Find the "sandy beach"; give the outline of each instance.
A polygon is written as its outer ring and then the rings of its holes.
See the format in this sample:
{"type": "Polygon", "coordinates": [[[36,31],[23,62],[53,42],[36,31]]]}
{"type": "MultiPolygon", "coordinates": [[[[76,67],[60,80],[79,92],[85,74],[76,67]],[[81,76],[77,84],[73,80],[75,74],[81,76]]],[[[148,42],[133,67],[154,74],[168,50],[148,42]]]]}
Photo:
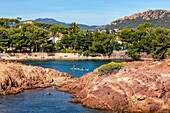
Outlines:
{"type": "Polygon", "coordinates": [[[117,57],[113,57],[101,56],[103,55],[95,57],[87,56],[89,57],[80,55],[77,53],[0,53],[0,59],[5,60],[107,60],[111,59],[109,60],[114,59],[124,59],[122,56],[122,58],[118,56],[117,57]]]}
{"type": "MultiPolygon", "coordinates": [[[[110,57],[108,56],[104,56],[101,54],[97,54],[99,55],[94,57],[90,56],[84,56],[77,53],[46,53],[44,52],[40,53],[42,52],[32,53],[0,53],[0,60],[132,60],[131,58],[127,56],[126,52],[128,51],[124,50],[122,51],[113,51],[112,55],[110,57]]],[[[153,59],[150,55],[146,55],[146,53],[141,53],[141,58],[139,59],[144,60],[153,60],[153,59]]]]}

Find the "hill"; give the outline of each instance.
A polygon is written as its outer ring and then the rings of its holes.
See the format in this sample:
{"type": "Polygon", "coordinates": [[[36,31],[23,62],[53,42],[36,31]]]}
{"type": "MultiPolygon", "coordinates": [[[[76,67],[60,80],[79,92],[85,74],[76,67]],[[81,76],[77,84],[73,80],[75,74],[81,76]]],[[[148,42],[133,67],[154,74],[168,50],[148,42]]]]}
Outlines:
{"type": "MultiPolygon", "coordinates": [[[[69,27],[70,25],[70,23],[61,22],[51,18],[39,18],[34,20],[35,22],[39,22],[49,24],[57,24],[62,26],[69,27]]],[[[78,24],[78,26],[79,26],[81,30],[95,30],[97,26],[90,26],[82,24],[78,24]]]]}
{"type": "Polygon", "coordinates": [[[136,27],[140,24],[147,22],[150,22],[152,25],[152,27],[161,27],[170,28],[170,10],[148,10],[146,11],[141,13],[130,15],[132,16],[126,16],[117,20],[111,22],[106,28],[110,29],[114,29],[116,28],[120,29],[127,28],[132,28],[136,27]]]}

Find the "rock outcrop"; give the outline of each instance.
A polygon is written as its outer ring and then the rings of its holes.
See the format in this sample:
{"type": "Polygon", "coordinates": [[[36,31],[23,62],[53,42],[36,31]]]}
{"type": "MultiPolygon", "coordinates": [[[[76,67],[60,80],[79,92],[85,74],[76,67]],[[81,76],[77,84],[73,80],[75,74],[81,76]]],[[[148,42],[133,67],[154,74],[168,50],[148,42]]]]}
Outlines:
{"type": "Polygon", "coordinates": [[[97,73],[97,68],[94,72],[87,74],[80,78],[63,84],[57,87],[58,90],[69,92],[75,94],[75,99],[71,102],[78,103],[82,103],[82,105],[90,108],[97,109],[111,110],[121,112],[135,112],[166,113],[170,113],[170,60],[165,61],[144,61],[132,62],[126,63],[126,66],[121,69],[118,73],[110,75],[98,76],[97,73]]]}
{"type": "Polygon", "coordinates": [[[152,27],[161,27],[170,28],[169,26],[170,24],[169,17],[170,19],[170,10],[147,10],[147,11],[139,13],[133,14],[129,16],[126,16],[124,17],[111,22],[110,25],[106,26],[106,28],[113,29],[117,29],[130,28],[134,28],[138,26],[140,24],[142,24],[146,22],[150,22],[152,27]]]}
{"type": "Polygon", "coordinates": [[[130,16],[126,16],[115,21],[110,23],[111,25],[114,24],[118,24],[116,22],[124,21],[125,20],[129,20],[127,19],[131,20],[139,18],[143,18],[141,19],[146,20],[158,19],[166,17],[170,17],[170,10],[148,10],[142,13],[134,14],[130,16]]]}
{"type": "Polygon", "coordinates": [[[43,88],[54,86],[61,84],[71,78],[71,76],[66,73],[61,72],[51,69],[38,67],[36,66],[27,66],[17,62],[9,61],[0,61],[0,95],[5,95],[16,94],[28,89],[43,88]]]}

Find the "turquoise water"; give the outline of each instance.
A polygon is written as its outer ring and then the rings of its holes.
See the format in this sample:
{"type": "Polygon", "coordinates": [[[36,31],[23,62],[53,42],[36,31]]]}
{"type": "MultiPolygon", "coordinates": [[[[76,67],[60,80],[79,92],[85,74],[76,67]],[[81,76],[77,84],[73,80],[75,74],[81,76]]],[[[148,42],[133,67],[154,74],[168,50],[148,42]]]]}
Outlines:
{"type": "Polygon", "coordinates": [[[110,62],[109,60],[77,60],[73,61],[59,60],[49,60],[47,61],[22,61],[22,63],[29,65],[36,66],[40,66],[46,68],[50,68],[58,70],[62,72],[64,72],[68,73],[74,77],[78,78],[83,75],[87,73],[91,72],[96,68],[104,64],[106,64],[110,62]],[[75,70],[72,69],[74,64],[75,66],[76,64],[76,68],[79,68],[75,70]],[[86,68],[84,69],[86,70],[81,70],[82,67],[86,68]]]}
{"type": "MultiPolygon", "coordinates": [[[[37,90],[29,90],[14,96],[0,97],[0,113],[107,113],[110,111],[102,111],[89,109],[81,106],[81,104],[75,104],[68,102],[73,98],[70,98],[71,94],[70,94],[63,92],[58,91],[54,89],[50,88],[51,89],[37,90]],[[47,92],[51,92],[51,95],[46,95],[47,92]]],[[[70,74],[74,77],[79,77],[87,73],[92,71],[103,64],[109,63],[110,61],[89,60],[79,61],[67,61],[51,60],[49,61],[23,61],[21,62],[28,65],[41,66],[47,68],[51,68],[56,69],[60,71],[69,73],[70,74]],[[89,69],[88,71],[86,70],[85,71],[79,70],[71,70],[70,67],[71,69],[74,63],[78,69],[79,68],[85,67],[85,69],[89,69]]]]}

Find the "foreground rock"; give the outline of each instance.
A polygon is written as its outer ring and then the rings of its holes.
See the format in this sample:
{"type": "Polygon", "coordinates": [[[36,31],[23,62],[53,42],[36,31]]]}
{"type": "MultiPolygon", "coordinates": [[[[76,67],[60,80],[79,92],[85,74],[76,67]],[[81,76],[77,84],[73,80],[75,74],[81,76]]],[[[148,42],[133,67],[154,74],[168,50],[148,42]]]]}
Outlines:
{"type": "Polygon", "coordinates": [[[0,95],[3,95],[16,94],[23,91],[28,89],[43,88],[60,85],[71,78],[71,76],[66,73],[64,73],[51,69],[38,67],[36,66],[27,66],[20,63],[9,61],[0,61],[0,95]]]}
{"type": "Polygon", "coordinates": [[[82,103],[82,105],[90,108],[99,109],[112,110],[120,112],[135,112],[168,113],[170,112],[170,61],[157,61],[156,62],[150,61],[143,61],[126,63],[126,66],[121,69],[118,73],[110,75],[98,76],[97,73],[97,69],[93,72],[85,75],[79,79],[65,83],[56,88],[59,90],[70,92],[74,94],[76,98],[72,102],[78,103],[82,103]]]}

